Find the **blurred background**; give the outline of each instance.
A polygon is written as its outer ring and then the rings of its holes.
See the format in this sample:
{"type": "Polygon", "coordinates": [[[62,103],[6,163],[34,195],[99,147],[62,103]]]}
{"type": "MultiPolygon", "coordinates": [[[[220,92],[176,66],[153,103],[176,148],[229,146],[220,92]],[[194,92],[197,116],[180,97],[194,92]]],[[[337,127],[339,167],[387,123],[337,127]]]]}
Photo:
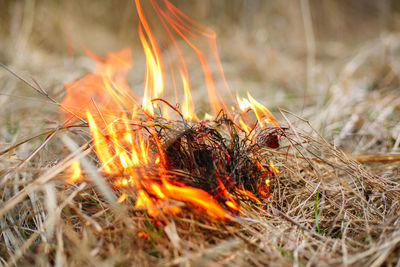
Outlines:
{"type": "MultiPolygon", "coordinates": [[[[364,151],[398,149],[400,128],[396,128],[399,112],[400,36],[400,1],[396,0],[294,0],[290,1],[274,0],[170,0],[192,18],[216,31],[218,48],[228,82],[233,90],[242,93],[248,90],[253,96],[279,115],[278,108],[286,108],[307,119],[330,140],[351,151],[360,150],[364,151]],[[383,145],[377,148],[376,141],[383,145]],[[346,143],[351,136],[351,144],[346,143]],[[380,113],[389,107],[385,114],[380,113]]],[[[130,74],[130,83],[143,79],[144,59],[137,33],[137,15],[133,0],[68,0],[0,0],[0,62],[7,65],[25,78],[34,77],[54,98],[62,99],[65,83],[77,78],[93,68],[93,62],[85,55],[84,46],[98,54],[103,54],[129,46],[133,52],[133,70],[130,74]]],[[[32,109],[39,113],[27,123],[39,123],[45,117],[51,120],[58,109],[3,70],[0,70],[0,105],[6,115],[1,123],[13,125],[25,115],[32,115],[32,109]]],[[[202,90],[201,85],[193,90],[202,90]]]]}

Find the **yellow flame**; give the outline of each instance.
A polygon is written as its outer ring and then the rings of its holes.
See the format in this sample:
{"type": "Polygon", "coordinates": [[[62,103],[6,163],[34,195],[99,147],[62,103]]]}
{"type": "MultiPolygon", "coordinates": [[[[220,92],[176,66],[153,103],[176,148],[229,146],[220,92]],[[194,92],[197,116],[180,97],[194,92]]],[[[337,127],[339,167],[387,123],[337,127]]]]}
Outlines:
{"type": "Polygon", "coordinates": [[[77,182],[82,179],[82,174],[80,166],[80,164],[79,160],[74,160],[69,169],[72,174],[70,175],[68,180],[67,183],[69,184],[73,184],[77,182]]]}
{"type": "Polygon", "coordinates": [[[182,104],[182,113],[185,119],[189,121],[191,121],[198,120],[197,115],[196,117],[194,105],[192,99],[191,90],[190,86],[188,82],[188,78],[185,76],[183,72],[181,72],[181,76],[183,84],[184,90],[184,101],[182,104]]]}
{"type": "Polygon", "coordinates": [[[205,113],[204,116],[204,120],[214,120],[214,116],[211,115],[207,113],[205,113]]]}
{"type": "Polygon", "coordinates": [[[273,161],[271,159],[270,161],[270,167],[273,172],[277,175],[279,175],[280,172],[279,171],[274,165],[273,161]]]}
{"type": "Polygon", "coordinates": [[[125,201],[127,197],[126,193],[125,192],[121,194],[117,201],[117,203],[121,203],[125,201]]]}
{"type": "Polygon", "coordinates": [[[275,119],[271,112],[263,105],[257,101],[251,96],[249,92],[247,92],[247,99],[243,98],[242,98],[238,95],[236,96],[238,105],[242,112],[246,112],[251,109],[254,113],[261,128],[263,128],[268,124],[273,124],[275,127],[280,128],[278,124],[275,121],[275,119]]]}

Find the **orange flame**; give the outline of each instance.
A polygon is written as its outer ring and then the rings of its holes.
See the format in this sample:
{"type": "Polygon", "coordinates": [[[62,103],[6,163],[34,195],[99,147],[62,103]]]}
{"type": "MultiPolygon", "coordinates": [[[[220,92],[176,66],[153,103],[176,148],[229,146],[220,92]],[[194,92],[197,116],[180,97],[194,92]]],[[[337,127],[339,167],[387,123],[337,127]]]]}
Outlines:
{"type": "MultiPolygon", "coordinates": [[[[216,35],[214,31],[192,20],[167,0],[149,0],[152,10],[167,35],[162,42],[152,28],[141,0],[135,0],[139,18],[138,32],[146,60],[143,94],[141,99],[132,93],[125,76],[131,68],[131,52],[128,48],[115,53],[109,53],[104,59],[87,50],[88,55],[96,61],[95,71],[76,81],[66,84],[67,93],[62,102],[62,110],[69,115],[83,119],[87,121],[93,141],[93,146],[101,166],[99,170],[109,177],[114,177],[113,185],[125,190],[118,199],[119,204],[127,199],[126,189],[136,192],[135,208],[146,209],[150,216],[157,217],[163,213],[175,215],[181,212],[180,205],[170,204],[171,200],[187,203],[206,212],[211,217],[222,219],[232,218],[232,214],[224,209],[215,198],[204,190],[173,181],[167,175],[167,166],[161,143],[157,136],[153,120],[157,116],[169,120],[167,108],[158,114],[156,99],[167,99],[171,96],[182,103],[179,111],[187,122],[198,121],[192,95],[188,65],[185,60],[184,53],[178,38],[184,41],[197,57],[203,72],[203,76],[208,93],[210,108],[214,114],[204,113],[204,121],[212,121],[222,109],[248,136],[251,131],[250,123],[242,115],[234,116],[235,110],[244,112],[253,111],[261,128],[269,124],[279,127],[270,111],[247,93],[247,99],[238,97],[236,103],[228,87],[216,47],[216,35]],[[211,60],[206,56],[206,52],[199,48],[198,39],[205,39],[212,56],[211,60]],[[172,87],[167,82],[166,68],[171,70],[172,87]],[[218,68],[218,75],[213,74],[210,67],[214,63],[218,68]],[[216,82],[222,82],[223,86],[217,90],[216,82]],[[173,61],[172,55],[177,55],[177,61],[173,61]],[[230,109],[224,99],[233,105],[230,109]],[[167,58],[169,68],[164,64],[167,58]]],[[[218,184],[226,206],[233,212],[240,212],[240,206],[222,182],[218,178],[218,184]]],[[[68,182],[73,183],[77,182],[81,176],[79,161],[75,161],[71,166],[72,172],[68,182]]],[[[257,197],[249,191],[233,186],[237,193],[261,203],[257,197]]],[[[278,173],[271,160],[270,166],[277,175],[278,173]]]]}
{"type": "MultiPolygon", "coordinates": [[[[237,94],[237,100],[239,107],[243,112],[247,112],[248,110],[252,110],[257,118],[258,123],[259,123],[261,128],[263,128],[268,124],[273,124],[275,127],[280,128],[271,112],[267,108],[257,101],[251,96],[249,92],[247,92],[247,99],[243,98],[240,98],[237,94]]],[[[246,129],[247,133],[248,129],[246,129]]]]}

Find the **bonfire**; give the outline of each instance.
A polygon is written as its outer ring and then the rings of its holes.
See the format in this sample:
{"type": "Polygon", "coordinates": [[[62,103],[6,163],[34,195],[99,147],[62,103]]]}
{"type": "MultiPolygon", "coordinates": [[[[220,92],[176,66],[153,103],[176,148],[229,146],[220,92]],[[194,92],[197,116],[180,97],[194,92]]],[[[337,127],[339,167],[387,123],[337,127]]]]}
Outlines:
{"type": "MultiPolygon", "coordinates": [[[[12,155],[14,150],[34,139],[43,138],[43,143],[14,168],[2,172],[1,184],[3,197],[0,214],[4,244],[0,251],[0,256],[12,264],[29,264],[112,265],[167,265],[208,264],[266,265],[276,257],[279,264],[342,264],[391,262],[388,256],[398,250],[399,237],[396,228],[391,229],[376,227],[383,219],[391,216],[396,224],[399,194],[397,185],[374,174],[359,162],[369,162],[374,155],[350,156],[327,141],[305,120],[288,111],[280,109],[281,122],[250,92],[239,94],[229,88],[219,57],[215,32],[190,18],[168,0],[135,1],[139,24],[137,30],[146,61],[143,80],[135,81],[142,89],[141,93],[136,93],[127,77],[135,64],[131,48],[98,55],[86,48],[86,53],[96,65],[93,71],[67,83],[61,101],[53,97],[33,78],[31,83],[6,66],[2,67],[60,107],[60,122],[57,127],[20,141],[1,151],[1,155],[12,155]],[[54,139],[60,140],[60,160],[43,169],[29,165],[29,161],[54,139]],[[193,87],[191,73],[194,66],[201,71],[204,93],[193,87]],[[293,127],[289,116],[302,122],[307,130],[293,127]],[[372,247],[371,240],[386,233],[391,236],[388,241],[379,238],[372,247]],[[28,183],[18,175],[27,172],[33,173],[28,183]],[[196,102],[195,93],[208,98],[201,103],[196,102]],[[196,61],[186,59],[188,51],[195,56],[196,61]],[[25,208],[30,205],[34,206],[31,212],[25,208]],[[324,257],[325,252],[336,257],[324,257]]],[[[397,155],[380,155],[378,162],[398,162],[397,155]]]]}

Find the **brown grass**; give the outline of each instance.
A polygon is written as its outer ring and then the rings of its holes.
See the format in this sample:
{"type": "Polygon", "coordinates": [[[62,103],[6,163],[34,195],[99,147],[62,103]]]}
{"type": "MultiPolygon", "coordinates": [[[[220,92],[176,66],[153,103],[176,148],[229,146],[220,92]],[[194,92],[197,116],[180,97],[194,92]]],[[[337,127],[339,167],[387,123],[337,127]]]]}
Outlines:
{"type": "MultiPolygon", "coordinates": [[[[245,19],[231,28],[220,25],[222,57],[232,88],[247,88],[279,116],[281,126],[289,129],[279,149],[264,149],[262,153],[273,160],[281,175],[270,182],[273,198],[262,206],[243,200],[245,216],[229,221],[215,221],[202,214],[194,214],[188,206],[180,216],[166,216],[159,221],[149,218],[144,211],[134,209],[134,196],[121,204],[115,204],[116,195],[92,164],[93,154],[84,149],[89,139],[86,127],[63,128],[57,105],[41,93],[36,92],[4,70],[0,70],[0,103],[2,115],[0,119],[0,265],[48,265],[181,266],[241,266],[288,265],[304,266],[321,265],[390,266],[399,265],[400,245],[400,175],[400,102],[399,75],[400,37],[396,29],[397,13],[379,16],[373,27],[363,20],[372,11],[366,7],[365,13],[346,16],[343,5],[332,3],[321,6],[311,1],[300,1],[295,5],[263,4],[245,19]],[[80,158],[88,181],[72,186],[65,185],[66,169],[75,158],[80,158]],[[317,26],[325,9],[330,19],[344,18],[335,28],[325,20],[317,26]],[[313,16],[313,30],[298,10],[307,9],[307,2],[313,16]],[[315,33],[314,37],[304,34],[304,24],[315,33]],[[289,45],[278,38],[280,34],[293,40],[289,45]],[[290,30],[282,31],[278,23],[288,23],[290,30]],[[265,22],[279,21],[267,29],[265,22]],[[368,29],[368,34],[357,33],[361,29],[368,29]],[[263,14],[270,14],[274,18],[264,19],[263,14]]],[[[64,83],[80,76],[90,68],[90,62],[75,45],[73,57],[69,56],[63,39],[53,37],[47,40],[41,35],[56,36],[57,25],[47,22],[61,20],[57,13],[60,7],[47,1],[5,2],[9,13],[1,31],[4,38],[0,45],[0,61],[37,87],[30,77],[35,77],[47,94],[58,102],[63,97],[64,83]],[[46,28],[45,33],[39,31],[41,25],[46,28]]],[[[108,9],[106,5],[87,18],[76,18],[107,42],[100,49],[116,49],[128,42],[124,36],[131,22],[128,10],[124,23],[118,24],[113,20],[96,27],[95,19],[108,9]],[[115,28],[123,27],[116,38],[113,32],[115,28]]],[[[235,2],[225,16],[209,18],[212,22],[231,25],[239,4],[235,2]]],[[[61,25],[69,21],[78,4],[68,4],[61,25]]],[[[206,1],[196,16],[200,19],[208,12],[207,5],[220,5],[206,1]]],[[[140,80],[140,75],[132,73],[131,80],[140,80]]],[[[70,26],[80,34],[73,20],[70,26]]],[[[140,55],[134,65],[140,65],[140,55]]],[[[123,9],[128,3],[117,7],[123,9]]]]}

